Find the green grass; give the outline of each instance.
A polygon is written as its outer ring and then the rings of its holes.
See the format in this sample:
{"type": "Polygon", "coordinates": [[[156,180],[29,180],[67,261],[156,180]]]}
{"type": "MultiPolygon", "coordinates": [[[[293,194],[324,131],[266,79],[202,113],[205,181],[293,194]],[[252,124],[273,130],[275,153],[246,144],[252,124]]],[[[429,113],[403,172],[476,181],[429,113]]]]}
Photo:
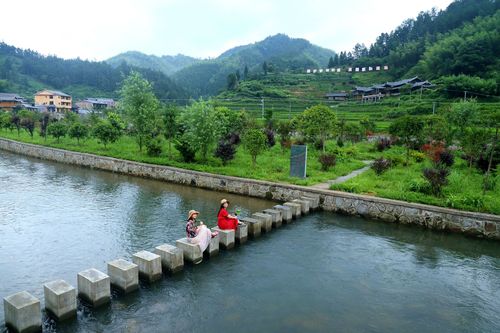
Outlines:
{"type": "MultiPolygon", "coordinates": [[[[427,193],[425,189],[425,181],[422,176],[422,168],[429,166],[429,162],[418,163],[413,160],[409,166],[397,165],[378,177],[372,169],[344,183],[330,186],[332,189],[393,199],[472,211],[500,214],[500,176],[496,174],[497,184],[495,190],[487,191],[483,196],[482,189],[483,175],[475,168],[470,169],[463,160],[456,158],[449,179],[449,184],[445,186],[441,196],[435,196],[427,193]]],[[[404,153],[400,147],[396,147],[384,154],[404,158],[404,153]]]]}
{"type": "Polygon", "coordinates": [[[121,137],[119,141],[105,148],[94,139],[87,139],[78,145],[76,141],[67,137],[61,139],[59,143],[53,138],[49,137],[45,140],[36,133],[33,139],[23,130],[19,137],[15,131],[0,130],[0,136],[15,140],[74,151],[83,152],[129,160],[162,165],[172,166],[187,169],[232,176],[288,183],[300,185],[310,185],[324,182],[347,174],[364,166],[360,159],[348,158],[338,160],[337,165],[326,172],[321,170],[318,160],[319,152],[313,149],[309,149],[307,166],[308,176],[305,180],[289,176],[290,153],[287,149],[284,153],[278,145],[268,150],[257,158],[257,165],[253,167],[250,155],[239,145],[234,159],[224,167],[219,159],[211,156],[204,162],[200,162],[198,157],[196,163],[187,163],[183,162],[179,153],[172,147],[172,158],[169,158],[167,144],[164,144],[164,151],[160,157],[150,157],[144,152],[139,152],[138,146],[133,138],[126,136],[121,137]]]}

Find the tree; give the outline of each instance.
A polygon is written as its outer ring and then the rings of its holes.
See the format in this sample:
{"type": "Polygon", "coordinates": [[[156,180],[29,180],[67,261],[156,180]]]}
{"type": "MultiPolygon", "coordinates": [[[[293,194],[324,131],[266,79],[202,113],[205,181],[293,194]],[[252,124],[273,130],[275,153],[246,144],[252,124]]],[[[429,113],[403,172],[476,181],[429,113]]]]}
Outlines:
{"type": "Polygon", "coordinates": [[[448,120],[450,124],[454,126],[453,130],[455,131],[455,137],[459,139],[462,138],[465,133],[466,129],[474,124],[478,121],[479,114],[478,110],[480,110],[475,99],[470,101],[464,101],[457,103],[453,103],[451,107],[451,111],[447,115],[448,120]]]}
{"type": "Polygon", "coordinates": [[[230,73],[227,77],[227,89],[230,90],[235,90],[238,86],[238,79],[236,74],[234,73],[230,73]]]}
{"type": "Polygon", "coordinates": [[[37,121],[37,115],[35,112],[26,110],[22,110],[18,113],[20,120],[20,126],[26,130],[32,138],[34,133],[36,121],[37,121]]]}
{"type": "Polygon", "coordinates": [[[267,62],[265,60],[262,67],[265,75],[269,74],[268,73],[269,67],[267,62]]]}
{"type": "Polygon", "coordinates": [[[58,143],[60,142],[60,138],[65,136],[67,132],[67,125],[65,124],[61,121],[57,121],[48,125],[47,130],[48,134],[56,138],[58,143]]]}
{"type": "Polygon", "coordinates": [[[244,71],[243,76],[244,74],[243,79],[246,80],[248,79],[249,70],[247,65],[245,65],[244,71]]]}
{"type": "Polygon", "coordinates": [[[329,58],[328,67],[329,68],[334,68],[336,65],[334,60],[332,56],[329,58]]]}
{"type": "Polygon", "coordinates": [[[1,112],[0,110],[0,129],[3,128],[12,130],[13,128],[11,120],[11,114],[7,112],[1,112]]]}
{"type": "Polygon", "coordinates": [[[325,143],[329,136],[334,134],[337,127],[337,118],[335,112],[328,106],[319,104],[306,109],[298,118],[298,129],[307,137],[314,139],[314,141],[318,143],[325,153],[325,143]]]}
{"type": "Polygon", "coordinates": [[[70,138],[77,139],[77,143],[80,144],[80,139],[83,139],[87,137],[89,132],[87,126],[78,121],[76,121],[69,127],[68,134],[70,138]]]}
{"type": "Polygon", "coordinates": [[[472,167],[473,162],[478,159],[488,141],[489,135],[488,131],[481,128],[473,127],[471,128],[467,128],[464,132],[461,140],[462,148],[465,153],[469,163],[469,167],[472,167]]]}
{"type": "Polygon", "coordinates": [[[46,141],[47,135],[47,128],[49,124],[50,120],[50,114],[47,112],[43,112],[40,118],[40,134],[46,141]]]}
{"type": "Polygon", "coordinates": [[[243,137],[243,143],[245,148],[247,149],[251,156],[253,166],[255,166],[257,161],[257,156],[263,152],[267,148],[266,141],[266,137],[264,133],[259,129],[249,129],[243,137]]]}
{"type": "Polygon", "coordinates": [[[176,136],[178,129],[178,116],[179,112],[177,106],[173,104],[167,105],[163,107],[161,111],[162,115],[161,116],[162,118],[164,135],[168,143],[168,151],[169,157],[171,160],[172,156],[171,149],[173,140],[176,136]]]}
{"type": "Polygon", "coordinates": [[[152,85],[137,72],[133,71],[124,81],[120,91],[121,97],[121,104],[127,116],[129,117],[133,127],[133,131],[140,149],[141,152],[145,142],[154,130],[157,125],[157,111],[159,106],[159,102],[153,92],[152,85]]]}
{"type": "Polygon", "coordinates": [[[389,133],[394,136],[397,136],[406,148],[407,149],[406,160],[406,164],[410,163],[409,162],[410,150],[413,144],[417,143],[420,139],[423,131],[424,125],[423,121],[419,117],[411,116],[405,116],[395,120],[389,127],[389,133]]]}
{"type": "Polygon", "coordinates": [[[93,136],[97,138],[99,142],[103,144],[106,150],[107,144],[116,142],[120,136],[119,132],[110,122],[106,120],[102,120],[94,127],[93,132],[93,136]]]}
{"type": "Polygon", "coordinates": [[[180,117],[180,122],[185,130],[183,136],[185,141],[189,143],[195,151],[200,151],[203,160],[206,160],[209,148],[215,144],[225,131],[225,119],[222,114],[214,107],[212,103],[200,100],[187,107],[180,117]]]}
{"type": "Polygon", "coordinates": [[[19,116],[17,112],[13,112],[11,117],[11,121],[12,127],[16,128],[18,136],[20,136],[21,122],[20,116],[19,116]]]}

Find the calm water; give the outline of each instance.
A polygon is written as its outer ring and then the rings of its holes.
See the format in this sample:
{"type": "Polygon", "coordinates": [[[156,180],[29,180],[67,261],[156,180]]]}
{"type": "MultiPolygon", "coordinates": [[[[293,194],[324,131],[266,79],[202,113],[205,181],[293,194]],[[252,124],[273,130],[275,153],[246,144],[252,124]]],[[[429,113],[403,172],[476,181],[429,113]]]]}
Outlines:
{"type": "MultiPolygon", "coordinates": [[[[412,227],[387,224],[326,213],[315,213],[234,250],[226,252],[195,267],[189,266],[184,272],[151,285],[143,284],[138,292],[126,296],[114,295],[110,306],[95,310],[79,305],[78,319],[59,325],[45,318],[44,331],[49,332],[295,332],[500,332],[500,243],[431,232],[412,227]]],[[[271,202],[67,166],[21,157],[0,151],[0,298],[25,289],[43,299],[43,283],[61,277],[76,286],[76,272],[92,267],[106,271],[106,262],[119,257],[130,258],[131,253],[167,242],[173,242],[184,235],[182,221],[190,208],[200,210],[202,220],[213,223],[220,198],[226,197],[242,209],[242,214],[271,207],[271,202]]],[[[0,304],[0,332],[6,330],[3,326],[3,304],[0,304]]]]}

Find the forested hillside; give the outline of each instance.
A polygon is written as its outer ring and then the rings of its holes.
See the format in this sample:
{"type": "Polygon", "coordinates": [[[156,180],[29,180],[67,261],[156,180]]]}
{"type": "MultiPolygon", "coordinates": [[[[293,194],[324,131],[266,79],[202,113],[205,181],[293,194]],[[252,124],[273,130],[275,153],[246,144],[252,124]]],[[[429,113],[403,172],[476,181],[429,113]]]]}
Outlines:
{"type": "Polygon", "coordinates": [[[129,74],[131,70],[136,70],[142,73],[145,78],[152,82],[156,93],[161,98],[180,98],[185,96],[184,90],[176,85],[172,80],[162,73],[154,70],[135,67],[123,63],[116,68],[104,62],[98,62],[76,59],[66,60],[53,56],[43,56],[36,52],[17,48],[0,42],[0,92],[14,92],[30,98],[37,90],[45,88],[61,90],[72,95],[77,98],[92,96],[115,97],[116,91],[124,77],[129,74]]]}
{"type": "Polygon", "coordinates": [[[160,57],[153,55],[149,55],[136,51],[129,51],[117,55],[105,61],[114,67],[119,67],[124,62],[129,65],[132,66],[160,71],[167,75],[171,75],[184,68],[199,61],[198,59],[180,54],[173,56],[165,55],[160,57]]]}

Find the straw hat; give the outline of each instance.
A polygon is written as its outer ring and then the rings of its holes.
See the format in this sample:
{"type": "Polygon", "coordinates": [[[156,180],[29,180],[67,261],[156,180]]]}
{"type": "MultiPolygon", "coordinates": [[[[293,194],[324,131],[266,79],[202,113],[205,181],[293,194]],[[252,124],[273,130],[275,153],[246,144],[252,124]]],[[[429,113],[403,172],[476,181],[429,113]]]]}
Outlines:
{"type": "Polygon", "coordinates": [[[222,199],[221,201],[221,205],[225,204],[223,203],[228,203],[229,205],[229,201],[226,199],[222,199]]]}
{"type": "Polygon", "coordinates": [[[189,219],[193,216],[191,215],[198,214],[199,214],[199,212],[195,210],[190,210],[188,214],[188,219],[189,219]]]}

